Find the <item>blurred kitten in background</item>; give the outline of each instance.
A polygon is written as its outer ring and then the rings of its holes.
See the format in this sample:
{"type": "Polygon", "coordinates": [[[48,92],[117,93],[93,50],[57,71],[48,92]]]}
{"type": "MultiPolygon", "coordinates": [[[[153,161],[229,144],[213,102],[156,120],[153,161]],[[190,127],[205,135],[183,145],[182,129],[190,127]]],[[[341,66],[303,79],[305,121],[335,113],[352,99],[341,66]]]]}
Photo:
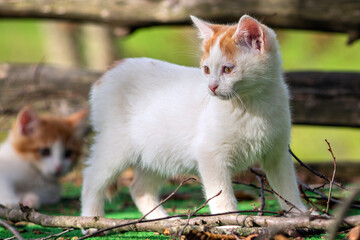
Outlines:
{"type": "Polygon", "coordinates": [[[0,146],[0,203],[8,207],[18,207],[19,202],[31,208],[39,208],[41,204],[53,204],[60,200],[61,189],[59,181],[59,177],[69,172],[76,162],[81,152],[84,129],[83,123],[87,114],[87,110],[82,110],[72,114],[64,118],[52,116],[38,116],[34,110],[29,107],[24,107],[20,112],[7,138],[0,146]]]}

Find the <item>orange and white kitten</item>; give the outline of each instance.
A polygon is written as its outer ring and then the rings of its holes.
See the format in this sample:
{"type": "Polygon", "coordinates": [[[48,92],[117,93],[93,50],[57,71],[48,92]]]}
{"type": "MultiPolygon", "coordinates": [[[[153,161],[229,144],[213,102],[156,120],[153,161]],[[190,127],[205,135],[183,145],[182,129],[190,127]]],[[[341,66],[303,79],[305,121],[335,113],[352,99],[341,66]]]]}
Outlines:
{"type": "MultiPolygon", "coordinates": [[[[201,59],[201,68],[185,67],[147,58],[125,59],[110,70],[93,86],[90,99],[91,107],[91,120],[97,135],[84,174],[84,180],[82,192],[82,216],[104,216],[104,197],[107,186],[113,182],[120,173],[130,166],[134,168],[135,176],[130,188],[132,197],[138,208],[145,215],[159,203],[158,192],[166,178],[183,173],[197,173],[201,178],[206,198],[212,197],[222,190],[221,194],[209,202],[211,213],[218,213],[238,210],[232,186],[232,170],[245,169],[258,159],[274,190],[302,211],[307,211],[300,198],[291,157],[288,152],[291,124],[288,89],[283,79],[279,49],[274,31],[245,14],[236,25],[214,25],[194,17],[192,19],[198,29],[203,42],[204,54],[201,59]]],[[[150,214],[148,218],[165,217],[167,213],[163,207],[159,207],[150,214]]],[[[279,199],[282,208],[287,210],[291,207],[279,199]]]]}
{"type": "Polygon", "coordinates": [[[82,123],[87,114],[86,110],[79,111],[65,118],[50,116],[39,116],[29,107],[25,107],[19,113],[16,121],[7,138],[0,147],[0,204],[10,207],[17,207],[20,201],[27,206],[34,208],[38,208],[41,204],[50,204],[58,202],[60,198],[61,190],[59,182],[59,177],[69,172],[80,155],[82,144],[82,134],[83,128],[82,123]]]}

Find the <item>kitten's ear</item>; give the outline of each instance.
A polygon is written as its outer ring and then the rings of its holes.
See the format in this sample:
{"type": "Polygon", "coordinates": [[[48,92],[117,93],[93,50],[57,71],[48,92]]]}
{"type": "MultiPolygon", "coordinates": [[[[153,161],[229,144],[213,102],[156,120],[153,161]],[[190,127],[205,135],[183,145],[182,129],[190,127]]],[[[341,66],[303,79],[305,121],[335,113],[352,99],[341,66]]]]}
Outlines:
{"type": "Polygon", "coordinates": [[[213,25],[198,18],[194,16],[190,16],[193,22],[198,29],[199,31],[199,35],[201,39],[205,40],[205,41],[209,39],[213,36],[214,32],[213,25]]]}
{"type": "Polygon", "coordinates": [[[88,114],[88,109],[84,109],[73,113],[65,118],[65,121],[69,123],[74,129],[75,131],[75,135],[77,135],[79,137],[83,136],[85,131],[86,131],[85,122],[85,120],[88,114]]]}
{"type": "Polygon", "coordinates": [[[65,122],[66,120],[71,126],[76,127],[82,124],[86,117],[88,113],[88,109],[84,109],[73,113],[65,118],[65,122]]]}
{"type": "Polygon", "coordinates": [[[38,126],[39,122],[39,118],[35,111],[31,108],[31,107],[27,106],[23,108],[18,115],[17,120],[16,127],[19,134],[24,136],[28,136],[34,133],[37,126],[38,126]]]}
{"type": "Polygon", "coordinates": [[[257,51],[260,53],[264,52],[266,42],[264,32],[261,25],[258,21],[251,17],[247,15],[245,15],[241,17],[234,35],[235,40],[239,45],[244,46],[257,51]]]}

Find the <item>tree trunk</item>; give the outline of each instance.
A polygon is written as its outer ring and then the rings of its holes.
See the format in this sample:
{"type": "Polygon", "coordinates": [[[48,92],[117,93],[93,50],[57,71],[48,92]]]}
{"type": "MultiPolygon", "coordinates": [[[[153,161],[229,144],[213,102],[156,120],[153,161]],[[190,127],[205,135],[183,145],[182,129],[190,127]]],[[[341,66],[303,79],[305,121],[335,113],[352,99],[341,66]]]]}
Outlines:
{"type": "Polygon", "coordinates": [[[49,0],[45,1],[33,0],[2,0],[0,4],[0,17],[9,18],[45,18],[78,21],[86,21],[111,24],[135,29],[140,27],[169,24],[176,25],[190,23],[189,15],[194,15],[217,22],[237,22],[242,14],[249,14],[260,19],[265,17],[264,22],[270,26],[277,28],[287,28],[304,29],[348,33],[355,39],[359,37],[360,25],[360,1],[356,0],[341,1],[335,0],[304,0],[300,1],[294,0],[259,0],[255,1],[245,0],[195,0],[145,0],[123,1],[110,0],[106,1],[88,0],[73,0],[65,1],[49,0]]]}

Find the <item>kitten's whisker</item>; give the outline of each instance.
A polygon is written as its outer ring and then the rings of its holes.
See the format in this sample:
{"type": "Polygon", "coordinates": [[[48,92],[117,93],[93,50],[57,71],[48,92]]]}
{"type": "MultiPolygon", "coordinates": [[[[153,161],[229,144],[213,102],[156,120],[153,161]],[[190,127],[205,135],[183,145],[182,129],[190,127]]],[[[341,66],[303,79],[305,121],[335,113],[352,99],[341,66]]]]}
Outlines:
{"type": "Polygon", "coordinates": [[[233,90],[231,88],[231,91],[238,100],[239,100],[245,111],[247,111],[246,107],[243,101],[239,95],[240,94],[238,94],[233,90]]]}

